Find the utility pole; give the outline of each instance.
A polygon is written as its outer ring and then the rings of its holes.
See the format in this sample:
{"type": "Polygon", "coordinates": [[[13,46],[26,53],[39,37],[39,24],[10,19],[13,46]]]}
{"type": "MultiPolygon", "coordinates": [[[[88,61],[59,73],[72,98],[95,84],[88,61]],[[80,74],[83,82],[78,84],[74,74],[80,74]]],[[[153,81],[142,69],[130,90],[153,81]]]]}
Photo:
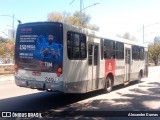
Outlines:
{"type": "Polygon", "coordinates": [[[13,40],[15,38],[14,35],[15,34],[14,29],[14,23],[15,15],[13,13],[13,20],[12,24],[13,30],[13,40]]]}
{"type": "Polygon", "coordinates": [[[154,23],[147,25],[145,25],[145,27],[143,23],[143,28],[142,27],[143,33],[143,43],[145,43],[145,34],[144,36],[145,32],[145,28],[151,26],[158,24],[160,24],[160,22],[156,22],[158,23],[154,23]]]}
{"type": "Polygon", "coordinates": [[[144,38],[144,24],[143,27],[143,43],[145,43],[144,38]]]}
{"type": "MultiPolygon", "coordinates": [[[[88,8],[96,5],[100,3],[95,3],[91,5],[84,8],[83,4],[83,0],[78,1],[80,2],[80,11],[79,12],[80,16],[79,14],[80,20],[80,27],[82,24],[82,19],[83,15],[82,17],[83,13],[84,12],[81,12],[88,8]]],[[[72,0],[70,4],[68,5],[70,5],[76,0],[72,0]]]]}
{"type": "Polygon", "coordinates": [[[80,0],[80,27],[82,23],[82,6],[83,0],[80,0]]]}
{"type": "Polygon", "coordinates": [[[12,27],[11,25],[12,29],[12,36],[14,40],[15,37],[15,24],[14,26],[15,19],[19,24],[23,23],[21,21],[16,19],[15,16],[15,14],[11,15],[0,15],[1,16],[9,17],[12,18],[12,27]]]}

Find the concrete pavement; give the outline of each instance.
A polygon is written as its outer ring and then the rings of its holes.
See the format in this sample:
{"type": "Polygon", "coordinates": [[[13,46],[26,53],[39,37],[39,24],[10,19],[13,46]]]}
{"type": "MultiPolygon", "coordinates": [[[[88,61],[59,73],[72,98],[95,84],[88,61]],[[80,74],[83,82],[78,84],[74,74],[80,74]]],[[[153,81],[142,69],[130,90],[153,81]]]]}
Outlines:
{"type": "Polygon", "coordinates": [[[4,75],[0,75],[0,82],[5,82],[6,81],[10,82],[14,82],[14,74],[8,74],[4,75]]]}
{"type": "MultiPolygon", "coordinates": [[[[159,66],[157,67],[150,67],[149,70],[149,77],[147,78],[142,79],[142,82],[138,84],[134,83],[130,83],[131,85],[125,87],[123,86],[114,87],[114,89],[111,93],[103,94],[100,92],[93,92],[85,94],[62,94],[43,92],[26,88],[16,86],[14,83],[14,77],[13,75],[5,77],[6,76],[0,76],[0,110],[3,111],[17,111],[15,110],[22,111],[33,111],[33,110],[41,112],[45,116],[51,116],[53,117],[56,113],[60,113],[64,111],[82,111],[87,112],[87,111],[96,113],[96,111],[159,111],[160,109],[160,77],[159,70],[160,72],[160,68],[159,66]]],[[[83,119],[82,117],[74,117],[74,119],[78,118],[82,118],[83,119]]],[[[119,117],[118,120],[124,120],[124,118],[120,119],[119,117]]],[[[131,118],[132,117],[128,118],[125,119],[130,120],[131,118]]],[[[108,120],[112,120],[115,118],[111,118],[108,120]]],[[[146,120],[146,118],[143,118],[143,120],[146,120]]],[[[135,120],[136,119],[134,117],[133,120],[135,120]]],[[[141,116],[140,120],[142,120],[141,116]]],[[[147,120],[151,120],[149,119],[147,118],[147,120]]]]}

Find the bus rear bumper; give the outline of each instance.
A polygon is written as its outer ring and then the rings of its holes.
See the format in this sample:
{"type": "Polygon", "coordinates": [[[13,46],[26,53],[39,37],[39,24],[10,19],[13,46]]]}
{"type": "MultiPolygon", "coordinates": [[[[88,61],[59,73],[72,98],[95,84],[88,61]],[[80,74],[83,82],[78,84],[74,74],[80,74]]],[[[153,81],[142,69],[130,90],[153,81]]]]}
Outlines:
{"type": "Polygon", "coordinates": [[[46,90],[57,91],[64,92],[63,87],[63,81],[61,81],[57,83],[45,83],[45,88],[46,90]]]}
{"type": "Polygon", "coordinates": [[[20,80],[15,77],[15,84],[18,86],[23,87],[27,87],[27,81],[25,80],[20,80]]]}
{"type": "Polygon", "coordinates": [[[26,80],[20,79],[16,77],[15,78],[15,83],[17,86],[30,88],[35,89],[41,90],[46,91],[44,90],[49,91],[58,91],[63,92],[63,81],[60,81],[56,83],[46,82],[40,81],[30,80],[26,80]]]}

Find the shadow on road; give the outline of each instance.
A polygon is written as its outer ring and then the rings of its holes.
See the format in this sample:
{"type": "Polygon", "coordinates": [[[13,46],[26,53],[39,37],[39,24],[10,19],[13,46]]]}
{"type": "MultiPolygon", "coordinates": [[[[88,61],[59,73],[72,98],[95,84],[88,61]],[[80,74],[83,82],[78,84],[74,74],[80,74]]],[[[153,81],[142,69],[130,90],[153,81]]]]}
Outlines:
{"type": "MultiPolygon", "coordinates": [[[[102,110],[115,111],[148,111],[152,110],[155,111],[159,111],[160,109],[160,89],[160,83],[156,82],[150,82],[152,83],[148,83],[142,86],[140,83],[138,86],[138,88],[132,88],[126,93],[121,93],[121,98],[109,99],[107,99],[93,100],[86,103],[78,103],[79,105],[76,104],[76,106],[73,105],[68,108],[68,110],[89,110],[104,111],[102,110]],[[144,90],[142,88],[147,86],[149,87],[144,90]],[[156,103],[158,104],[155,104],[156,103]]],[[[121,86],[117,86],[115,92],[118,93],[119,88],[123,87],[121,86]]],[[[134,85],[136,83],[134,82],[130,85],[134,85]]]]}
{"type": "MultiPolygon", "coordinates": [[[[103,112],[106,111],[114,111],[116,112],[115,117],[118,115],[116,111],[122,112],[123,111],[159,111],[160,107],[160,94],[159,96],[160,90],[160,84],[157,82],[153,82],[153,83],[142,84],[139,84],[138,87],[134,88],[129,88],[129,91],[125,93],[121,93],[120,97],[119,97],[112,99],[107,98],[97,99],[93,99],[86,102],[79,102],[75,104],[71,104],[66,106],[65,109],[58,109],[62,111],[58,111],[50,110],[45,111],[45,116],[57,116],[62,114],[65,116],[66,114],[71,116],[75,114],[80,115],[78,116],[92,115],[97,117],[96,113],[97,114],[103,117],[104,114],[107,114],[103,112]],[[73,111],[78,111],[77,113],[73,112],[73,111]],[[146,87],[146,86],[151,86],[147,88],[146,87]],[[97,113],[94,111],[98,111],[97,113]],[[83,112],[79,112],[80,111],[82,111],[83,112]],[[101,112],[102,110],[102,114],[101,112]]],[[[116,87],[114,92],[118,94],[119,88],[123,87],[122,85],[116,87]]],[[[136,83],[134,82],[130,84],[133,85],[136,83]]]]}
{"type": "MultiPolygon", "coordinates": [[[[79,101],[84,100],[89,98],[94,97],[98,95],[102,95],[103,93],[100,89],[99,91],[91,92],[84,94],[65,94],[61,93],[47,92],[42,92],[31,94],[20,96],[4,99],[0,100],[0,111],[43,111],[51,109],[57,109],[55,108],[65,107],[67,105],[75,103],[79,101]]],[[[116,86],[113,91],[120,89],[124,87],[123,85],[119,85],[121,86],[116,86]]],[[[133,83],[129,85],[133,85],[136,83],[133,83]]]]}
{"type": "MultiPolygon", "coordinates": [[[[112,95],[112,92],[108,94],[107,93],[107,97],[100,99],[96,99],[90,100],[87,102],[81,102],[82,100],[86,100],[86,99],[98,96],[102,96],[105,94],[100,91],[92,92],[85,94],[65,94],[61,93],[43,92],[32,94],[26,95],[10,98],[0,100],[0,111],[34,111],[43,113],[44,116],[53,116],[58,113],[60,114],[65,111],[72,111],[70,112],[77,111],[136,111],[159,110],[160,108],[160,98],[159,94],[160,92],[159,87],[160,89],[160,83],[156,82],[154,82],[143,85],[140,83],[138,88],[130,88],[128,92],[126,93],[121,92],[121,94],[118,94],[121,88],[125,87],[122,85],[114,87],[114,89],[113,93],[120,95],[120,99],[119,97],[113,99],[109,99],[109,96],[112,95]],[[154,105],[153,101],[156,101],[157,103],[158,104],[154,105]],[[145,88],[147,89],[147,91],[142,89],[145,88]]],[[[126,87],[129,87],[136,84],[136,82],[132,82],[131,84],[126,87]]]]}
{"type": "Polygon", "coordinates": [[[50,109],[56,109],[54,108],[64,107],[66,105],[74,103],[78,101],[86,99],[91,97],[96,96],[102,93],[101,91],[96,91],[98,92],[92,92],[85,94],[65,94],[61,93],[47,92],[42,92],[31,94],[15,97],[4,99],[0,100],[0,111],[42,111],[50,109]]]}

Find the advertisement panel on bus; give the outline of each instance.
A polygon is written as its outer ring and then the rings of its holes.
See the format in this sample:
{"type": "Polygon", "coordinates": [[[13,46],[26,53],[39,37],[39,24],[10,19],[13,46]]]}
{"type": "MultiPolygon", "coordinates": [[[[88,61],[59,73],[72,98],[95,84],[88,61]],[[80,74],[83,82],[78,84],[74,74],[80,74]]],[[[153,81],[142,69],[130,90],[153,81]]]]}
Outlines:
{"type": "MultiPolygon", "coordinates": [[[[61,24],[48,24],[36,25],[33,24],[29,25],[19,26],[17,33],[16,45],[15,56],[15,61],[18,66],[19,69],[23,69],[35,71],[46,72],[50,72],[54,73],[58,71],[62,72],[63,47],[63,43],[62,26],[59,25],[61,24]]],[[[36,72],[32,73],[35,74],[36,74],[36,72]]]]}
{"type": "Polygon", "coordinates": [[[55,82],[60,84],[56,84],[58,89],[62,89],[63,88],[58,86],[62,86],[63,81],[62,83],[63,77],[62,75],[63,67],[63,27],[61,23],[45,22],[43,23],[29,23],[23,24],[18,26],[16,39],[15,52],[15,71],[16,69],[15,81],[18,86],[31,87],[31,88],[44,89],[52,89],[52,87],[56,87],[54,84],[55,82]]]}

